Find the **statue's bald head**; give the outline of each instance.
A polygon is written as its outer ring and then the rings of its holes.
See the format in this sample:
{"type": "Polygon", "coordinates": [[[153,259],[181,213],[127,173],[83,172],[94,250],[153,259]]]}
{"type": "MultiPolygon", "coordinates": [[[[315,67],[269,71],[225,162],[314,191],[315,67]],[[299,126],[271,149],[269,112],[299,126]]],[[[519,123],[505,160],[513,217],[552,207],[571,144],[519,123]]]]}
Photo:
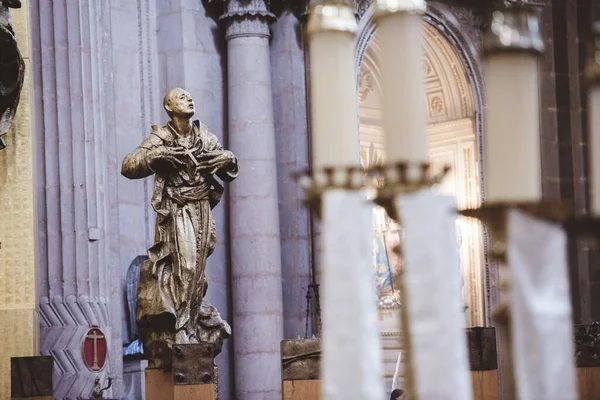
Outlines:
{"type": "Polygon", "coordinates": [[[181,88],[173,88],[164,96],[163,105],[168,115],[172,118],[176,115],[187,118],[191,118],[195,111],[193,99],[190,93],[181,88]]]}

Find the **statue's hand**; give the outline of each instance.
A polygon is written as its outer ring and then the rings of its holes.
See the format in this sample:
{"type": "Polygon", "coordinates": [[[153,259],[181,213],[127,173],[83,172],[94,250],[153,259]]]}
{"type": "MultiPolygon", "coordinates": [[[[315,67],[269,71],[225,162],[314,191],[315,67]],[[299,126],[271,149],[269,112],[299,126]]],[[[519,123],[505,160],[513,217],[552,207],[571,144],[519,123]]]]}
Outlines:
{"type": "Polygon", "coordinates": [[[200,156],[200,160],[201,164],[200,169],[205,170],[209,170],[211,174],[215,174],[217,170],[227,167],[235,162],[235,156],[231,151],[225,150],[218,152],[215,156],[215,153],[205,153],[200,156]]]}
{"type": "Polygon", "coordinates": [[[146,154],[148,159],[148,163],[153,167],[163,168],[168,167],[174,168],[176,169],[184,165],[182,158],[186,153],[182,150],[178,150],[170,148],[164,146],[160,146],[149,150],[146,154]]]}

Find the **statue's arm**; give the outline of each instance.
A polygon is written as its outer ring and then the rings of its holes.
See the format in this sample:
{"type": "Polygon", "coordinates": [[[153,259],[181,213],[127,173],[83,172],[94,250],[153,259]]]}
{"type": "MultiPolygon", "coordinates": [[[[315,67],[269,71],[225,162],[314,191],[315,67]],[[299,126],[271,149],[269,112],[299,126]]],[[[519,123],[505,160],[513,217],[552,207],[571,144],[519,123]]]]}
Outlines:
{"type": "Polygon", "coordinates": [[[161,145],[161,140],[154,135],[150,135],[149,137],[145,138],[141,145],[139,146],[125,157],[122,164],[121,174],[130,179],[139,179],[147,177],[153,174],[154,172],[150,166],[148,152],[149,151],[161,145]]]}
{"type": "MultiPolygon", "coordinates": [[[[236,156],[231,152],[230,152],[233,158],[233,160],[224,167],[219,169],[216,174],[219,178],[225,182],[229,182],[234,180],[238,176],[239,170],[239,164],[236,156]]],[[[220,151],[224,150],[217,137],[212,134],[213,146],[214,144],[214,149],[220,151]]]]}

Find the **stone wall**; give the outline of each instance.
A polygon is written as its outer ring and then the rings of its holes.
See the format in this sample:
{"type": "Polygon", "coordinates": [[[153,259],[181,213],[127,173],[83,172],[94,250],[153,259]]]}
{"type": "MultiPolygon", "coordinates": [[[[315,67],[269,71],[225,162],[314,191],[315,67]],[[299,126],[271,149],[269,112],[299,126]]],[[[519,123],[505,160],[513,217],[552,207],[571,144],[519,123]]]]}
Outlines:
{"type": "Polygon", "coordinates": [[[20,50],[26,65],[26,74],[19,107],[10,132],[4,137],[8,146],[0,152],[0,322],[0,391],[0,398],[10,398],[10,357],[35,356],[39,348],[38,337],[39,332],[36,308],[36,256],[34,184],[34,173],[38,172],[34,164],[33,143],[36,139],[34,134],[31,77],[31,51],[30,22],[28,13],[29,1],[24,1],[21,9],[11,11],[13,23],[20,50]]]}

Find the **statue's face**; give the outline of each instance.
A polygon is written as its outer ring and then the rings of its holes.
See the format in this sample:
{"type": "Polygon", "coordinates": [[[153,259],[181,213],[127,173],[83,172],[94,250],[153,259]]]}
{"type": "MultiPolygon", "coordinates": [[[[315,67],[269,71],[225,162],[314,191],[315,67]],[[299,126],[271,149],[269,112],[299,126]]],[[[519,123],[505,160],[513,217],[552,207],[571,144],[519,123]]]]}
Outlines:
{"type": "Polygon", "coordinates": [[[165,106],[166,109],[169,113],[189,118],[194,115],[195,111],[195,107],[193,99],[190,93],[182,89],[173,89],[168,95],[168,100],[165,106]]]}

